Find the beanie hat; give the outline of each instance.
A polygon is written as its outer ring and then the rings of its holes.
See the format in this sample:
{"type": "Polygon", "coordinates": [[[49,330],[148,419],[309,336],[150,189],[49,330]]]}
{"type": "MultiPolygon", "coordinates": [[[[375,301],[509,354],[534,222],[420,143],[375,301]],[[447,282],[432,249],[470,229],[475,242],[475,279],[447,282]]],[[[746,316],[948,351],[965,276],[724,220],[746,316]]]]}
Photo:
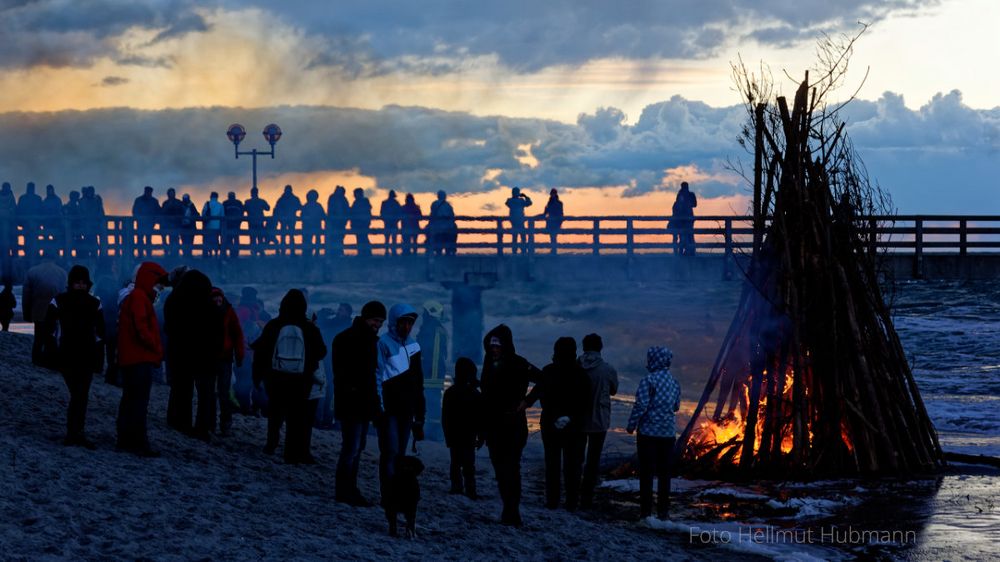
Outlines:
{"type": "Polygon", "coordinates": [[[88,290],[93,286],[93,284],[90,278],[89,271],[85,266],[79,265],[74,265],[70,270],[67,277],[67,283],[70,289],[77,282],[82,281],[86,283],[88,290]]]}
{"type": "Polygon", "coordinates": [[[387,316],[386,308],[380,301],[371,301],[362,306],[361,317],[366,320],[369,319],[380,319],[384,320],[387,316]]]}

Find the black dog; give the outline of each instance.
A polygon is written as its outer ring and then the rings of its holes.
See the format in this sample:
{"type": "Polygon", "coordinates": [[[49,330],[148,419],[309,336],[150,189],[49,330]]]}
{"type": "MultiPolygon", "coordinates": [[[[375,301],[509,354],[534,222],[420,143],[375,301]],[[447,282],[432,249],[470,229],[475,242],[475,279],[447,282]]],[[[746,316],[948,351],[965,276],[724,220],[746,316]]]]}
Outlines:
{"type": "Polygon", "coordinates": [[[396,460],[396,470],[389,485],[390,497],[386,499],[383,506],[389,526],[389,535],[398,537],[397,524],[397,515],[402,512],[406,522],[405,533],[406,538],[415,538],[415,522],[417,506],[420,496],[418,477],[424,469],[424,465],[417,457],[402,455],[396,460]]]}

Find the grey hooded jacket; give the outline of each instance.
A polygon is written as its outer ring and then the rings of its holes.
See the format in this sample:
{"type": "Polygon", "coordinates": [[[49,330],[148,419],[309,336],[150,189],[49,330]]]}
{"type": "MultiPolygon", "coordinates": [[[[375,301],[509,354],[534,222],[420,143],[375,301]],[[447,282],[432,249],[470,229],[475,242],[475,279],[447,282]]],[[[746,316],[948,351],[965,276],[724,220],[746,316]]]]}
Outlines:
{"type": "Polygon", "coordinates": [[[603,432],[608,430],[610,426],[610,416],[611,396],[616,394],[618,389],[618,376],[616,370],[602,359],[600,352],[594,351],[587,351],[578,360],[585,371],[590,381],[591,405],[589,419],[584,422],[583,432],[603,432]]]}

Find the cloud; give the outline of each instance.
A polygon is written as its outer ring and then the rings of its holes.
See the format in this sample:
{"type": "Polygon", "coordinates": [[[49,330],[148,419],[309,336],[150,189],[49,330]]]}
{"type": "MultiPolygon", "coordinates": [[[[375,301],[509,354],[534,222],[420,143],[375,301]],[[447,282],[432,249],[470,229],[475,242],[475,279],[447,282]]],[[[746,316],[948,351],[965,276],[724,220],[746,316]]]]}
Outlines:
{"type": "MultiPolygon", "coordinates": [[[[548,120],[481,116],[416,107],[389,106],[379,110],[295,106],[251,109],[209,108],[151,111],[126,109],[0,114],[0,153],[5,154],[4,179],[20,186],[29,181],[56,184],[61,191],[92,183],[104,191],[131,197],[141,186],[208,185],[225,179],[246,178],[249,161],[236,159],[223,132],[231,122],[242,122],[250,132],[240,149],[265,148],[260,131],[266,123],[277,122],[285,133],[278,145],[276,158],[260,161],[262,184],[275,174],[303,174],[346,170],[375,179],[377,186],[407,192],[480,192],[516,185],[529,189],[613,187],[629,196],[674,189],[685,180],[703,197],[745,195],[747,188],[727,166],[727,160],[746,157],[736,141],[746,113],[741,106],[716,107],[675,96],[645,108],[634,125],[628,125],[618,108],[600,108],[570,124],[548,120]],[[531,163],[525,161],[526,147],[530,147],[531,163]]],[[[898,207],[905,212],[984,212],[1000,203],[994,184],[1000,172],[1000,110],[974,110],[963,104],[959,92],[937,95],[917,111],[906,108],[899,95],[888,92],[875,102],[855,102],[844,112],[852,139],[873,177],[892,194],[898,207]]]]}
{"type": "Polygon", "coordinates": [[[107,87],[122,85],[128,83],[129,79],[118,76],[108,76],[101,80],[101,85],[107,87]]]}

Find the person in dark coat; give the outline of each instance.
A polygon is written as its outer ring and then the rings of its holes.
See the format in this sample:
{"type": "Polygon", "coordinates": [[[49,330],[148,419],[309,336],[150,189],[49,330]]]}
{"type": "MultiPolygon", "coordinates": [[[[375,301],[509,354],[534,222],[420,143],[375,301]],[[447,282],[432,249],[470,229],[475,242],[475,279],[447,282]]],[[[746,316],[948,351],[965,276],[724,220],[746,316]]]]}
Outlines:
{"type": "Polygon", "coordinates": [[[584,445],[583,425],[589,416],[589,380],[577,361],[575,339],[568,337],[561,337],[555,342],[552,363],[543,368],[541,378],[528,395],[523,406],[530,407],[537,400],[541,399],[542,409],[540,421],[545,460],[545,483],[546,499],[545,506],[549,509],[557,509],[560,498],[560,472],[562,471],[565,483],[567,510],[572,511],[578,507],[581,469],[584,445]]]}
{"type": "Polygon", "coordinates": [[[251,251],[253,255],[263,255],[266,246],[268,242],[265,224],[265,212],[270,211],[271,207],[267,201],[259,197],[259,189],[255,187],[251,189],[251,197],[244,202],[244,208],[248,221],[248,228],[250,232],[250,237],[251,251]]]}
{"type": "Polygon", "coordinates": [[[183,213],[181,217],[181,224],[179,237],[180,251],[184,256],[191,257],[193,254],[193,246],[197,232],[197,225],[200,214],[194,203],[192,202],[189,194],[183,194],[181,202],[183,206],[183,213]]]}
{"type": "Polygon", "coordinates": [[[365,448],[369,425],[376,415],[378,404],[378,397],[375,384],[375,373],[377,365],[377,354],[378,332],[385,321],[386,307],[376,300],[364,304],[360,316],[354,318],[352,325],[337,335],[332,342],[334,399],[334,417],[340,422],[342,435],[342,446],[337,466],[336,481],[336,501],[357,506],[371,506],[370,502],[363,498],[357,486],[357,480],[360,457],[365,448]]]}
{"type": "Polygon", "coordinates": [[[600,459],[607,432],[610,427],[611,397],[618,393],[618,372],[602,358],[603,341],[599,335],[592,333],[584,337],[582,344],[584,354],[579,357],[579,362],[589,378],[590,404],[590,414],[583,427],[586,444],[585,462],[581,487],[581,506],[585,508],[591,507],[594,490],[597,484],[600,459]]]}
{"type": "Polygon", "coordinates": [[[161,211],[160,203],[153,195],[153,187],[145,186],[143,195],[135,198],[132,208],[132,215],[135,219],[137,227],[136,245],[139,256],[148,256],[151,252],[152,239],[157,221],[161,211]]]}
{"type": "Polygon", "coordinates": [[[542,216],[546,218],[546,231],[549,237],[552,255],[557,253],[557,238],[563,222],[564,214],[563,203],[559,198],[557,189],[553,188],[550,191],[550,197],[543,212],[542,216]]]}
{"type": "Polygon", "coordinates": [[[520,514],[521,484],[520,461],[528,436],[527,420],[524,411],[519,408],[527,395],[529,384],[539,381],[541,372],[524,358],[516,354],[511,329],[501,324],[488,332],[483,341],[485,356],[481,383],[486,441],[503,505],[501,524],[518,527],[523,525],[520,514]]]}
{"type": "Polygon", "coordinates": [[[284,455],[285,462],[291,464],[305,463],[310,464],[316,462],[305,452],[305,436],[311,420],[306,418],[305,407],[313,381],[313,375],[328,351],[318,328],[306,317],[307,303],[304,293],[296,288],[287,292],[280,303],[278,316],[266,324],[261,334],[251,346],[254,352],[253,363],[253,376],[255,385],[264,384],[268,395],[268,429],[267,440],[264,450],[265,454],[274,454],[279,443],[281,427],[287,419],[288,424],[284,455]],[[302,371],[296,373],[281,371],[275,368],[276,358],[275,349],[283,329],[292,325],[300,330],[303,344],[302,371]]]}
{"type": "Polygon", "coordinates": [[[63,291],[67,284],[67,272],[49,259],[45,259],[43,262],[29,269],[22,290],[22,310],[24,321],[34,323],[34,338],[32,348],[32,363],[38,366],[54,368],[55,350],[55,341],[50,332],[46,332],[45,319],[49,304],[56,295],[63,291]]]}
{"type": "Polygon", "coordinates": [[[415,201],[413,194],[406,194],[405,201],[401,208],[402,218],[401,224],[402,236],[402,253],[405,255],[417,253],[417,239],[421,230],[420,221],[423,215],[420,207],[415,201]]]}
{"type": "Polygon", "coordinates": [[[210,441],[210,432],[215,428],[216,408],[215,388],[216,384],[218,359],[223,349],[223,315],[212,299],[212,284],[208,277],[198,270],[186,270],[167,297],[164,306],[164,326],[166,338],[166,361],[171,390],[168,402],[167,422],[170,427],[204,441],[210,441]],[[198,404],[195,424],[191,424],[194,389],[197,388],[198,404]]]}
{"type": "Polygon", "coordinates": [[[23,229],[25,256],[38,257],[38,241],[43,210],[43,200],[35,191],[35,182],[28,182],[25,191],[18,200],[16,211],[19,223],[23,229]]]}
{"type": "Polygon", "coordinates": [[[63,202],[60,197],[56,194],[54,186],[50,184],[46,186],[46,196],[43,201],[42,212],[45,218],[43,222],[44,231],[43,235],[45,252],[56,256],[65,233],[61,219],[63,202]]]}
{"type": "Polygon", "coordinates": [[[444,393],[442,409],[442,423],[445,441],[450,453],[450,476],[451,486],[450,493],[467,495],[470,499],[478,499],[475,475],[475,453],[484,443],[481,419],[482,411],[482,396],[477,388],[476,367],[470,358],[462,357],[456,361],[454,374],[454,384],[444,393]]]}
{"type": "Polygon", "coordinates": [[[344,187],[338,185],[327,201],[327,213],[328,217],[327,226],[327,249],[328,255],[342,255],[347,222],[350,214],[350,204],[346,196],[346,191],[344,187]]]}
{"type": "Polygon", "coordinates": [[[286,253],[289,255],[294,255],[294,240],[295,228],[298,215],[302,208],[301,200],[293,193],[293,189],[291,185],[286,185],[282,194],[275,204],[273,216],[277,224],[277,228],[279,233],[279,253],[286,253]]]}
{"type": "Polygon", "coordinates": [[[13,294],[12,285],[10,278],[4,278],[3,283],[4,288],[0,294],[0,328],[4,332],[8,332],[11,321],[12,321],[17,303],[15,295],[13,294]]]}
{"type": "Polygon", "coordinates": [[[326,214],[322,206],[318,201],[319,197],[319,193],[314,189],[307,192],[305,205],[302,208],[301,213],[303,248],[303,255],[316,256],[320,255],[320,248],[322,244],[323,221],[326,220],[326,214]]]}
{"type": "Polygon", "coordinates": [[[102,198],[97,195],[93,186],[86,186],[81,189],[81,196],[79,208],[83,231],[82,235],[83,239],[82,250],[84,256],[90,257],[98,255],[105,243],[101,238],[101,234],[106,230],[102,222],[106,215],[102,198]]]}
{"type": "Polygon", "coordinates": [[[379,215],[383,223],[385,238],[386,254],[396,255],[398,249],[399,237],[399,227],[402,216],[402,208],[398,201],[395,190],[390,190],[388,196],[381,204],[379,215]]]}
{"type": "Polygon", "coordinates": [[[694,222],[694,209],[697,205],[697,196],[690,191],[688,182],[683,182],[672,206],[672,217],[667,227],[673,234],[674,253],[681,255],[695,255],[695,243],[693,230],[694,222]]]}
{"type": "Polygon", "coordinates": [[[371,247],[368,235],[372,216],[372,207],[370,201],[365,197],[363,188],[357,188],[353,191],[354,201],[350,209],[350,227],[355,236],[358,255],[371,255],[371,247]]]}
{"type": "Polygon", "coordinates": [[[167,199],[162,203],[161,210],[161,233],[163,238],[165,253],[169,256],[177,255],[179,244],[179,234],[185,209],[184,203],[176,197],[176,190],[170,187],[167,191],[167,199]]]}
{"type": "Polygon", "coordinates": [[[58,333],[58,368],[63,377],[70,395],[67,416],[66,434],[63,444],[69,446],[81,446],[92,450],[97,447],[85,436],[84,429],[89,392],[94,372],[99,372],[103,366],[102,353],[102,341],[105,336],[103,314],[100,300],[89,293],[92,285],[88,268],[77,264],[69,272],[67,290],[55,297],[49,305],[46,320],[50,333],[58,333]]]}
{"type": "Polygon", "coordinates": [[[17,256],[17,244],[15,239],[16,229],[17,203],[9,182],[3,182],[0,186],[0,258],[7,258],[17,256]]]}
{"type": "Polygon", "coordinates": [[[392,504],[391,486],[400,457],[404,456],[411,433],[415,442],[422,440],[426,410],[420,345],[411,335],[413,326],[417,319],[417,312],[411,305],[400,303],[390,308],[387,319],[388,329],[379,339],[377,346],[376,389],[378,396],[378,406],[376,426],[379,440],[379,479],[383,508],[392,504]]]}
{"type": "Polygon", "coordinates": [[[144,262],[140,266],[136,275],[134,288],[125,296],[120,305],[118,340],[118,362],[122,372],[122,395],[117,418],[117,449],[124,451],[129,451],[143,457],[156,457],[160,454],[151,448],[147,432],[147,414],[154,369],[163,361],[163,348],[153,303],[157,294],[167,282],[167,272],[159,265],[153,262],[144,262]]]}
{"type": "Polygon", "coordinates": [[[224,255],[231,257],[238,257],[239,253],[240,239],[240,231],[245,212],[244,203],[236,198],[235,192],[229,192],[226,200],[222,202],[225,219],[223,233],[224,255]]]}

